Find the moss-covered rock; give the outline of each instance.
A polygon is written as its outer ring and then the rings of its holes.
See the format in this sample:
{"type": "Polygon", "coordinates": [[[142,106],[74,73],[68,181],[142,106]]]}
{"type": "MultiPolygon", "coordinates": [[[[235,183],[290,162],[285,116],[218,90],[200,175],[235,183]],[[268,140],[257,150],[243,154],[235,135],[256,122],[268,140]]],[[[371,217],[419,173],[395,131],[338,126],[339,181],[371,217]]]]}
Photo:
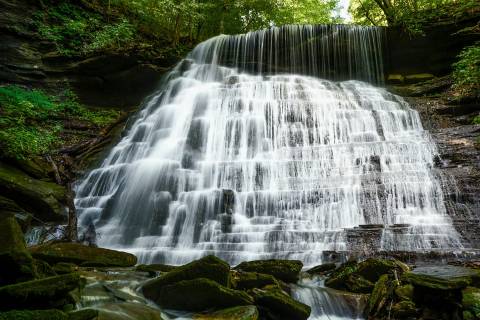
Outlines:
{"type": "Polygon", "coordinates": [[[78,266],[72,263],[62,262],[56,264],[52,267],[54,271],[58,274],[66,274],[78,271],[78,266]]]}
{"type": "Polygon", "coordinates": [[[317,274],[322,275],[330,272],[336,269],[336,265],[333,263],[325,263],[327,264],[322,264],[314,267],[306,271],[308,274],[313,275],[317,274]]]}
{"type": "Polygon", "coordinates": [[[69,292],[84,286],[84,281],[79,274],[73,273],[71,274],[61,275],[38,280],[34,280],[0,287],[0,309],[13,309],[17,308],[36,309],[52,308],[61,307],[70,302],[69,292]]]}
{"type": "Polygon", "coordinates": [[[248,306],[242,306],[229,308],[206,314],[197,314],[193,316],[193,320],[256,320],[259,318],[259,314],[257,308],[252,305],[248,306]]]}
{"type": "Polygon", "coordinates": [[[210,279],[202,278],[196,278],[198,279],[180,281],[169,285],[164,286],[159,290],[158,294],[154,300],[159,306],[169,309],[174,309],[190,311],[202,311],[210,309],[217,309],[245,305],[249,305],[253,304],[253,300],[249,295],[244,292],[227,288],[210,279]]]}
{"type": "Polygon", "coordinates": [[[99,314],[99,311],[95,309],[84,309],[80,310],[71,312],[68,313],[69,319],[70,320],[93,320],[97,318],[99,314]]]}
{"type": "Polygon", "coordinates": [[[413,301],[405,300],[394,304],[391,309],[391,313],[394,318],[397,319],[412,318],[416,318],[418,312],[415,304],[413,301]]]}
{"type": "Polygon", "coordinates": [[[375,283],[382,275],[387,274],[391,274],[396,271],[399,274],[409,271],[409,267],[405,264],[397,260],[377,259],[371,258],[366,260],[359,263],[356,273],[365,279],[375,283]]]}
{"type": "Polygon", "coordinates": [[[136,266],[135,270],[141,272],[146,272],[151,276],[155,276],[159,273],[162,273],[169,272],[177,268],[176,266],[167,265],[163,264],[152,264],[148,265],[143,264],[136,266]]]}
{"type": "Polygon", "coordinates": [[[434,75],[427,73],[422,73],[418,74],[410,74],[405,76],[404,78],[404,82],[407,84],[412,84],[426,81],[434,79],[435,77],[434,75]]]}
{"type": "Polygon", "coordinates": [[[297,301],[293,299],[283,291],[278,289],[268,290],[255,289],[252,291],[255,300],[255,304],[260,308],[260,312],[262,316],[268,319],[278,319],[301,320],[305,320],[310,316],[311,310],[309,306],[297,301]]]}
{"type": "Polygon", "coordinates": [[[136,256],[132,254],[124,252],[101,248],[91,247],[76,243],[51,243],[32,247],[29,250],[34,258],[40,259],[52,264],[61,262],[74,263],[79,265],[87,263],[91,266],[110,267],[128,267],[136,265],[137,260],[136,256]]]}
{"type": "Polygon", "coordinates": [[[253,272],[238,272],[232,271],[232,283],[235,289],[246,290],[256,288],[261,288],[268,285],[274,285],[280,288],[280,285],[276,279],[271,275],[253,272]]]}
{"type": "Polygon", "coordinates": [[[29,253],[26,249],[24,238],[19,225],[13,217],[0,217],[0,286],[33,279],[38,277],[34,261],[29,253]]]}
{"type": "Polygon", "coordinates": [[[192,280],[198,278],[204,278],[212,280],[223,286],[228,287],[230,286],[230,266],[222,260],[214,256],[208,256],[179,267],[148,282],[143,286],[142,290],[145,296],[152,300],[156,301],[159,297],[160,292],[162,288],[168,285],[176,283],[183,280],[192,280]]]}
{"type": "Polygon", "coordinates": [[[404,284],[406,285],[399,286],[395,288],[395,293],[397,297],[401,300],[412,300],[414,296],[414,287],[410,284],[404,284]]]}
{"type": "Polygon", "coordinates": [[[472,284],[478,284],[480,275],[477,271],[465,268],[452,266],[435,266],[433,267],[425,267],[417,268],[411,272],[405,273],[404,275],[405,279],[416,287],[429,288],[427,289],[445,291],[462,289],[472,284]]]}
{"type": "Polygon", "coordinates": [[[262,260],[243,262],[234,268],[235,270],[249,272],[254,272],[272,275],[273,276],[278,279],[284,281],[288,283],[293,283],[297,282],[299,278],[299,274],[303,266],[302,262],[298,260],[286,260],[273,259],[269,260],[262,260]]]}
{"type": "Polygon", "coordinates": [[[109,303],[103,304],[99,310],[98,317],[94,320],[130,320],[134,319],[143,320],[162,320],[160,310],[157,309],[144,304],[127,302],[122,303],[109,303]]]}
{"type": "Polygon", "coordinates": [[[0,312],[0,320],[69,320],[68,315],[63,312],[59,310],[52,309],[50,310],[14,310],[6,312],[0,312]]]}
{"type": "Polygon", "coordinates": [[[364,312],[367,317],[375,316],[380,313],[386,302],[389,297],[389,291],[391,283],[387,274],[381,276],[379,280],[377,281],[371,294],[369,298],[366,306],[364,312]]]}
{"type": "Polygon", "coordinates": [[[64,208],[66,189],[53,182],[47,182],[35,179],[29,176],[23,172],[11,166],[0,162],[0,194],[13,200],[24,209],[43,220],[50,221],[65,221],[64,208]]]}
{"type": "Polygon", "coordinates": [[[480,318],[480,290],[479,288],[471,287],[466,287],[462,292],[462,303],[463,309],[468,311],[472,314],[477,318],[480,318]]]}

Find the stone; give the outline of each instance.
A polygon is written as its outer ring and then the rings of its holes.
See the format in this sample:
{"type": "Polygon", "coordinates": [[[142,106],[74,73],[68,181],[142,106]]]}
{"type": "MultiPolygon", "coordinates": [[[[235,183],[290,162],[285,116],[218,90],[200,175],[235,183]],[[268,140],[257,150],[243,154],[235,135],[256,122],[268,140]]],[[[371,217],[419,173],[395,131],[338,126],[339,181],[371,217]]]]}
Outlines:
{"type": "Polygon", "coordinates": [[[137,303],[127,302],[122,303],[110,303],[102,304],[98,311],[98,317],[94,320],[130,320],[134,319],[149,320],[161,320],[163,319],[161,315],[160,310],[154,308],[147,305],[137,303]]]}
{"type": "Polygon", "coordinates": [[[27,250],[22,232],[14,217],[0,218],[0,286],[33,279],[38,276],[35,264],[33,259],[27,250]]]}
{"type": "Polygon", "coordinates": [[[235,289],[246,290],[256,288],[261,288],[268,285],[274,285],[280,287],[280,285],[276,279],[271,275],[253,272],[233,272],[232,278],[232,282],[235,289]]]}
{"type": "Polygon", "coordinates": [[[358,266],[357,274],[368,280],[372,282],[376,282],[382,275],[391,273],[396,272],[400,274],[404,272],[409,271],[409,267],[405,264],[397,260],[377,259],[371,258],[366,260],[359,263],[358,266]]]}
{"type": "Polygon", "coordinates": [[[143,264],[136,266],[135,270],[141,272],[147,272],[151,277],[155,276],[159,273],[162,273],[169,272],[177,268],[176,266],[167,265],[163,264],[152,264],[148,265],[143,264]]]}
{"type": "Polygon", "coordinates": [[[320,265],[319,265],[312,268],[306,271],[308,274],[313,275],[318,274],[322,275],[332,271],[336,269],[336,267],[335,263],[328,263],[320,265]]]}
{"type": "Polygon", "coordinates": [[[136,265],[137,259],[135,255],[129,253],[102,248],[91,247],[76,243],[49,243],[51,244],[40,245],[31,247],[30,251],[33,257],[37,259],[40,259],[52,264],[61,262],[72,263],[79,265],[94,267],[130,267],[136,265]]]}
{"type": "Polygon", "coordinates": [[[479,284],[480,275],[477,271],[467,268],[445,265],[447,266],[419,267],[410,272],[404,274],[405,278],[416,287],[421,287],[436,290],[442,290],[444,291],[461,289],[465,288],[471,284],[479,284]]]}
{"type": "Polygon", "coordinates": [[[99,311],[95,309],[84,309],[80,310],[71,312],[68,313],[69,319],[70,320],[96,320],[99,314],[99,311]]]}
{"type": "Polygon", "coordinates": [[[410,284],[404,284],[406,285],[398,286],[399,287],[395,288],[395,292],[396,296],[402,300],[412,300],[414,296],[414,287],[410,284]]]}
{"type": "Polygon", "coordinates": [[[391,311],[392,315],[397,319],[410,318],[416,318],[418,312],[415,303],[411,301],[406,300],[393,304],[391,311]]]}
{"type": "Polygon", "coordinates": [[[49,310],[13,310],[6,312],[0,312],[0,320],[71,320],[68,315],[59,310],[51,309],[49,310]]]}
{"type": "Polygon", "coordinates": [[[64,207],[66,189],[52,182],[47,182],[35,179],[29,176],[23,172],[11,166],[0,162],[0,193],[1,195],[13,200],[25,210],[33,214],[38,218],[47,221],[51,221],[60,222],[65,220],[64,207]]]}
{"type": "Polygon", "coordinates": [[[278,289],[268,290],[254,289],[253,292],[255,303],[260,309],[260,313],[267,318],[272,319],[306,320],[310,316],[311,310],[309,306],[297,301],[293,299],[283,291],[278,289]]]}
{"type": "Polygon", "coordinates": [[[407,84],[413,84],[430,80],[434,79],[435,77],[434,75],[427,73],[422,73],[418,74],[414,74],[406,75],[404,78],[404,82],[407,84]]]}
{"type": "Polygon", "coordinates": [[[69,303],[69,299],[68,295],[71,291],[84,287],[84,281],[77,272],[71,274],[61,275],[38,280],[34,280],[0,287],[0,309],[7,309],[24,308],[28,309],[45,308],[57,308],[69,303]]]}
{"type": "Polygon", "coordinates": [[[155,301],[159,298],[160,291],[165,286],[176,283],[183,280],[192,280],[198,278],[205,278],[214,281],[223,286],[228,287],[230,286],[230,266],[222,260],[214,256],[206,256],[204,258],[194,261],[182,266],[178,267],[173,270],[147,282],[142,288],[144,295],[148,298],[155,301]]]}
{"type": "Polygon", "coordinates": [[[191,280],[184,280],[161,287],[154,301],[163,308],[190,311],[202,311],[214,308],[218,309],[244,305],[249,305],[253,304],[253,299],[249,295],[242,291],[230,289],[221,285],[214,281],[206,278],[198,278],[191,280]]]}
{"type": "Polygon", "coordinates": [[[255,320],[259,319],[259,314],[257,308],[252,305],[247,306],[242,306],[229,308],[220,310],[215,312],[204,314],[197,314],[193,316],[193,320],[255,320]]]}
{"type": "Polygon", "coordinates": [[[276,279],[284,281],[288,283],[296,283],[299,278],[299,274],[303,266],[302,262],[298,260],[287,260],[272,259],[268,260],[262,260],[243,262],[234,268],[236,270],[248,272],[254,272],[272,275],[276,279]]]}
{"type": "Polygon", "coordinates": [[[389,296],[389,287],[391,284],[387,274],[381,276],[379,280],[377,281],[371,294],[369,298],[366,306],[364,312],[367,317],[374,316],[380,313],[386,302],[389,296]]]}
{"type": "Polygon", "coordinates": [[[469,312],[477,318],[480,318],[480,290],[479,288],[471,287],[466,287],[462,292],[462,303],[463,309],[469,312]]]}
{"type": "Polygon", "coordinates": [[[400,74],[389,74],[387,78],[387,83],[394,84],[402,84],[404,81],[404,76],[400,74]]]}
{"type": "Polygon", "coordinates": [[[78,266],[72,263],[61,262],[56,264],[52,267],[54,271],[58,274],[64,274],[71,273],[77,271],[78,271],[78,266]]]}

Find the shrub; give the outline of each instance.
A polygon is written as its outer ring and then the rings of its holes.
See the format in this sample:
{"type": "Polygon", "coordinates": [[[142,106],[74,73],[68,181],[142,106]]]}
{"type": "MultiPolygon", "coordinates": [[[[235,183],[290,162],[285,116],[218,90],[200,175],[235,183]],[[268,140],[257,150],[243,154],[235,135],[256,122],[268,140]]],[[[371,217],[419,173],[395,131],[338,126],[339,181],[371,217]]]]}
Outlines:
{"type": "Polygon", "coordinates": [[[464,48],[458,57],[459,61],[453,64],[453,69],[454,89],[462,96],[471,96],[475,98],[480,96],[480,42],[477,42],[475,45],[464,48]]]}
{"type": "Polygon", "coordinates": [[[96,51],[104,49],[118,49],[123,46],[127,46],[133,42],[135,33],[135,27],[125,19],[120,22],[112,25],[107,25],[100,31],[96,32],[93,36],[92,42],[84,46],[84,51],[89,52],[96,51]]]}

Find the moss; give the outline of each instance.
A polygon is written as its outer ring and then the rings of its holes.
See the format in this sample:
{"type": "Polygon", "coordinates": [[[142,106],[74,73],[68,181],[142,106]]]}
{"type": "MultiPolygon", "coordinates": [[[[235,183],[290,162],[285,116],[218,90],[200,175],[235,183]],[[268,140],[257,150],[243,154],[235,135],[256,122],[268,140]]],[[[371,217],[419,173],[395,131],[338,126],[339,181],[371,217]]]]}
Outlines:
{"type": "Polygon", "coordinates": [[[376,282],[382,275],[392,273],[396,270],[399,274],[410,270],[409,269],[408,266],[401,262],[396,260],[376,259],[371,258],[364,261],[359,264],[356,273],[362,277],[372,282],[376,282]]]}
{"type": "Polygon", "coordinates": [[[88,266],[130,267],[136,265],[137,258],[132,254],[124,252],[101,248],[91,247],[76,243],[51,243],[30,248],[30,251],[35,258],[40,259],[52,264],[62,262],[81,264],[88,263],[88,266]]]}
{"type": "Polygon", "coordinates": [[[165,272],[169,272],[177,268],[176,266],[167,265],[163,264],[153,264],[147,265],[144,264],[136,266],[135,270],[141,272],[145,272],[149,273],[150,276],[156,276],[158,272],[164,273],[165,272]]]}
{"type": "Polygon", "coordinates": [[[298,260],[282,260],[273,259],[269,260],[261,260],[255,261],[243,262],[234,268],[236,270],[261,273],[271,275],[280,280],[284,281],[288,283],[293,283],[298,282],[299,274],[303,266],[302,262],[298,260]]]}
{"type": "Polygon", "coordinates": [[[317,274],[324,274],[332,271],[336,269],[336,265],[333,263],[328,263],[320,265],[319,265],[312,268],[306,271],[307,273],[312,275],[317,274]]]}
{"type": "Polygon", "coordinates": [[[414,287],[410,284],[405,284],[407,285],[403,285],[396,288],[395,291],[396,296],[402,300],[412,300],[414,295],[414,287]]]}
{"type": "Polygon", "coordinates": [[[434,75],[426,73],[423,73],[419,74],[414,74],[406,75],[404,79],[405,79],[405,83],[410,84],[426,81],[431,80],[436,77],[434,75]]]}
{"type": "Polygon", "coordinates": [[[387,81],[389,83],[396,84],[400,84],[404,82],[404,76],[403,76],[399,74],[390,74],[389,76],[388,74],[387,81]]]}
{"type": "Polygon", "coordinates": [[[376,283],[374,288],[369,298],[364,312],[367,317],[376,315],[380,312],[388,298],[389,287],[390,283],[388,275],[382,275],[376,283]]]}
{"type": "Polygon", "coordinates": [[[470,311],[475,317],[480,318],[480,290],[479,288],[471,287],[466,287],[462,292],[462,305],[464,309],[470,311]]]}
{"type": "Polygon", "coordinates": [[[229,308],[206,314],[198,314],[193,316],[193,320],[257,320],[259,316],[258,310],[255,306],[251,305],[249,306],[242,306],[229,308]]]}
{"type": "Polygon", "coordinates": [[[293,299],[284,292],[280,290],[266,290],[254,289],[253,292],[256,305],[260,307],[267,314],[267,318],[270,317],[276,319],[302,320],[308,318],[311,312],[311,308],[304,304],[293,299]]]}
{"type": "Polygon", "coordinates": [[[0,287],[0,301],[2,301],[0,308],[6,309],[19,308],[26,308],[31,309],[40,308],[57,307],[62,306],[68,303],[68,293],[73,290],[83,287],[84,281],[79,274],[73,273],[71,274],[63,275],[51,277],[39,280],[34,280],[26,282],[0,287]]]}
{"type": "Polygon", "coordinates": [[[422,287],[437,290],[449,290],[462,289],[468,286],[472,282],[471,278],[467,276],[457,277],[452,277],[448,279],[436,277],[431,275],[423,274],[418,274],[411,272],[405,274],[405,278],[416,287],[422,287]]]}
{"type": "Polygon", "coordinates": [[[53,270],[58,274],[66,274],[74,272],[78,270],[78,268],[75,264],[71,263],[61,262],[59,263],[58,263],[53,266],[53,270]]]}
{"type": "Polygon", "coordinates": [[[165,286],[184,280],[191,280],[197,278],[206,278],[214,281],[221,285],[228,287],[230,286],[230,266],[225,262],[214,256],[208,256],[179,267],[148,282],[144,285],[142,289],[145,296],[153,300],[157,300],[160,290],[165,286]]]}
{"type": "Polygon", "coordinates": [[[232,277],[232,282],[235,288],[241,290],[246,290],[256,288],[261,288],[268,285],[273,285],[278,287],[280,286],[277,280],[271,275],[253,272],[235,272],[232,277]]]}
{"type": "Polygon", "coordinates": [[[69,318],[66,314],[59,310],[51,309],[53,310],[36,310],[32,311],[28,310],[14,310],[0,313],[0,320],[69,320],[69,318]]]}
{"type": "Polygon", "coordinates": [[[213,308],[225,308],[229,307],[253,304],[253,299],[247,294],[241,291],[230,289],[220,285],[216,282],[205,278],[199,278],[197,279],[180,281],[176,283],[164,286],[159,290],[159,294],[155,302],[162,307],[170,309],[174,309],[190,311],[201,311],[213,308]]]}
{"type": "Polygon", "coordinates": [[[463,320],[475,320],[476,318],[470,311],[466,310],[464,310],[463,313],[463,320]]]}
{"type": "Polygon", "coordinates": [[[406,300],[404,300],[393,305],[391,311],[393,317],[401,319],[406,318],[416,318],[417,312],[416,306],[414,302],[406,300]]]}
{"type": "Polygon", "coordinates": [[[80,310],[68,313],[69,319],[70,320],[91,320],[96,319],[99,313],[99,311],[94,309],[82,309],[84,310],[80,310]]]}

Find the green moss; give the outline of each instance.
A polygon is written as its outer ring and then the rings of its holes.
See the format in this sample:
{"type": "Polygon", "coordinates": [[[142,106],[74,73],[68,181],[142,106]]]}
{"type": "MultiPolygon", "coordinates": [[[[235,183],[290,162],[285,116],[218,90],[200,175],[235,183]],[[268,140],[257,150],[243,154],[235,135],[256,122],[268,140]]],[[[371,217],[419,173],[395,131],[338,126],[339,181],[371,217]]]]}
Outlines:
{"type": "Polygon", "coordinates": [[[472,282],[472,278],[468,276],[452,277],[447,279],[425,274],[418,274],[411,272],[405,274],[406,279],[416,287],[422,287],[437,290],[452,290],[461,289],[466,287],[472,282]]]}
{"type": "Polygon", "coordinates": [[[68,312],[69,320],[91,320],[96,319],[99,313],[99,311],[94,309],[85,309],[81,310],[72,312],[68,312]]]}
{"type": "Polygon", "coordinates": [[[2,301],[0,308],[6,309],[23,308],[33,309],[37,308],[60,307],[68,303],[68,293],[73,290],[83,287],[84,281],[77,273],[51,277],[39,280],[34,280],[0,287],[0,301],[2,301]]]}
{"type": "Polygon", "coordinates": [[[229,308],[210,313],[206,314],[198,314],[193,316],[193,320],[256,320],[259,318],[259,314],[257,308],[252,305],[248,306],[242,306],[229,308]]]}
{"type": "Polygon", "coordinates": [[[160,290],[165,286],[184,280],[191,280],[197,278],[206,278],[214,281],[226,287],[230,287],[230,266],[225,262],[214,256],[208,256],[179,267],[148,282],[142,288],[144,295],[153,300],[157,300],[160,290]]]}
{"type": "Polygon", "coordinates": [[[404,300],[393,305],[391,310],[392,314],[395,318],[401,319],[408,318],[416,317],[417,313],[417,311],[415,303],[411,301],[405,300],[404,300]]]}
{"type": "Polygon", "coordinates": [[[475,317],[480,318],[480,290],[479,288],[471,287],[466,287],[462,292],[462,305],[464,309],[470,311],[475,317]]]}
{"type": "Polygon", "coordinates": [[[268,317],[275,319],[288,319],[297,320],[308,319],[312,309],[308,306],[293,299],[283,291],[277,289],[271,290],[266,290],[254,289],[253,293],[256,305],[267,311],[266,312],[268,317]]]}
{"type": "Polygon", "coordinates": [[[365,316],[373,316],[379,313],[384,306],[389,296],[388,297],[390,282],[388,275],[385,274],[381,276],[379,280],[377,281],[373,290],[368,300],[365,310],[365,316]]]}
{"type": "Polygon", "coordinates": [[[249,305],[253,304],[253,300],[249,295],[244,292],[227,288],[218,284],[217,282],[204,278],[196,278],[198,279],[180,281],[173,284],[167,285],[160,288],[158,296],[155,302],[162,307],[169,309],[174,309],[190,311],[201,311],[213,308],[225,308],[244,305],[249,305]]]}
{"type": "Polygon", "coordinates": [[[357,274],[366,279],[372,282],[376,282],[382,275],[386,274],[390,274],[395,271],[399,274],[404,272],[409,271],[408,266],[401,262],[396,260],[376,259],[371,258],[361,262],[358,266],[357,274]]]}
{"type": "Polygon", "coordinates": [[[303,266],[302,262],[297,260],[284,260],[273,259],[269,260],[261,260],[255,261],[243,262],[233,269],[243,271],[250,272],[254,272],[272,275],[274,277],[280,280],[287,282],[298,282],[299,274],[303,266]]]}
{"type": "Polygon", "coordinates": [[[319,265],[312,268],[306,271],[307,273],[312,275],[317,274],[324,274],[332,271],[336,269],[336,265],[333,263],[328,263],[320,265],[319,265]]]}
{"type": "Polygon", "coordinates": [[[232,282],[235,288],[241,290],[246,290],[256,288],[261,288],[268,285],[273,285],[278,287],[280,286],[278,282],[272,275],[264,274],[253,272],[235,272],[232,277],[232,282]]]}
{"type": "Polygon", "coordinates": [[[75,243],[52,243],[29,248],[31,253],[35,258],[46,261],[51,264],[63,262],[79,264],[88,263],[89,266],[107,266],[128,267],[136,265],[137,258],[132,254],[124,252],[101,248],[91,247],[75,243]]]}
{"type": "Polygon", "coordinates": [[[407,285],[403,285],[396,288],[395,291],[396,296],[402,300],[413,300],[414,288],[411,284],[405,284],[407,285]]]}
{"type": "Polygon", "coordinates": [[[0,313],[0,320],[69,320],[69,318],[66,314],[59,310],[51,309],[53,310],[36,310],[32,311],[28,310],[14,310],[0,313]]]}
{"type": "Polygon", "coordinates": [[[136,266],[135,270],[141,272],[145,272],[149,273],[150,276],[156,276],[160,271],[160,273],[169,272],[177,268],[176,266],[167,265],[163,264],[153,264],[147,265],[144,264],[136,266]]]}
{"type": "Polygon", "coordinates": [[[71,263],[63,262],[59,262],[61,263],[58,263],[53,266],[53,270],[58,274],[66,274],[74,272],[78,270],[78,268],[75,264],[71,263]]]}

